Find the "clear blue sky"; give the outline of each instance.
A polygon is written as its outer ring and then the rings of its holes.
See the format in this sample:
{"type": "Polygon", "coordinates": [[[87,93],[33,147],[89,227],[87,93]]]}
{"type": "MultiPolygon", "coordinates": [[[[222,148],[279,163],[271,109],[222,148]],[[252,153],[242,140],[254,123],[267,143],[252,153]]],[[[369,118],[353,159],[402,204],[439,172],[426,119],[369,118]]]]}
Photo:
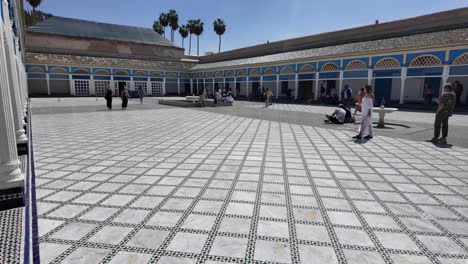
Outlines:
{"type": "MultiPolygon", "coordinates": [[[[200,38],[200,56],[208,51],[218,52],[218,36],[214,33],[212,23],[217,18],[223,18],[227,25],[227,31],[222,39],[222,50],[229,50],[279,40],[371,24],[377,19],[384,22],[468,6],[468,0],[326,0],[322,1],[310,0],[164,0],[43,0],[40,10],[60,16],[133,26],[152,27],[153,21],[158,19],[161,12],[166,12],[170,9],[175,9],[179,15],[179,23],[186,23],[187,19],[200,18],[205,24],[205,31],[200,38]]],[[[196,53],[196,37],[192,42],[192,55],[196,53]]],[[[181,36],[177,33],[175,41],[181,47],[181,36]]],[[[188,50],[188,37],[185,46],[188,50]]],[[[31,8],[26,4],[26,8],[31,8]]]]}

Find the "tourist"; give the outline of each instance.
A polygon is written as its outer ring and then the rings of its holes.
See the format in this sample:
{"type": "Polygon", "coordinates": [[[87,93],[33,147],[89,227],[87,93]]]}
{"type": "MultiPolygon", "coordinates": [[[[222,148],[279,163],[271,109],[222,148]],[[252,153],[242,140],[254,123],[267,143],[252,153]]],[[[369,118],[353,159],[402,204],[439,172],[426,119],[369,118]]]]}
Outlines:
{"type": "Polygon", "coordinates": [[[267,108],[271,103],[271,98],[273,95],[273,94],[268,87],[267,89],[266,87],[265,98],[265,107],[267,108]]]}
{"type": "Polygon", "coordinates": [[[342,104],[340,104],[334,111],[332,114],[333,115],[326,115],[327,120],[324,120],[325,123],[342,124],[345,122],[346,112],[344,109],[344,105],[342,104]]]}
{"type": "Polygon", "coordinates": [[[127,89],[124,89],[121,97],[122,101],[122,110],[126,110],[128,104],[129,94],[127,89]]]}
{"type": "Polygon", "coordinates": [[[362,112],[361,103],[362,105],[362,99],[365,95],[365,91],[364,88],[361,88],[358,92],[355,99],[356,103],[356,107],[354,113],[355,116],[357,112],[362,112]]]}
{"type": "Polygon", "coordinates": [[[234,101],[234,99],[230,93],[226,96],[225,101],[227,103],[233,103],[234,101]]]}
{"type": "Polygon", "coordinates": [[[110,84],[107,88],[105,95],[105,98],[107,103],[107,107],[110,111],[112,108],[112,100],[113,94],[110,84]]]}
{"type": "Polygon", "coordinates": [[[372,115],[373,109],[374,96],[371,85],[366,85],[365,88],[365,96],[363,97],[361,106],[362,108],[362,118],[361,125],[359,130],[359,134],[353,137],[353,138],[360,139],[363,137],[366,139],[372,139],[373,137],[372,115]]]}
{"type": "Polygon", "coordinates": [[[214,103],[216,104],[218,103],[222,103],[222,99],[221,101],[222,97],[221,91],[222,90],[218,89],[215,95],[215,99],[214,103]]]}
{"type": "Polygon", "coordinates": [[[458,80],[453,84],[455,84],[454,89],[456,96],[456,106],[459,106],[461,103],[461,96],[463,92],[463,86],[458,80]]]}
{"type": "Polygon", "coordinates": [[[321,84],[320,93],[320,103],[323,103],[325,98],[325,94],[326,90],[323,83],[321,84]]]}
{"type": "Polygon", "coordinates": [[[347,83],[344,87],[344,88],[341,95],[342,96],[342,100],[345,106],[349,108],[351,104],[352,91],[348,84],[347,83]]]}
{"type": "Polygon", "coordinates": [[[199,95],[199,100],[198,100],[201,107],[204,107],[205,105],[205,101],[206,103],[205,98],[205,91],[202,91],[199,95]]]}
{"type": "Polygon", "coordinates": [[[433,91],[432,86],[431,86],[426,83],[425,82],[423,93],[424,98],[425,102],[425,104],[431,104],[432,102],[433,95],[433,91]]]}
{"type": "Polygon", "coordinates": [[[434,137],[426,141],[428,142],[446,144],[447,140],[446,139],[448,135],[448,121],[450,116],[452,116],[453,110],[455,105],[456,97],[453,91],[452,92],[453,86],[451,83],[444,83],[444,93],[439,102],[438,107],[436,113],[434,125],[434,137]],[[439,138],[441,127],[442,129],[442,137],[440,140],[439,138]]]}
{"type": "Polygon", "coordinates": [[[138,90],[138,94],[140,101],[141,105],[143,102],[144,92],[141,86],[139,86],[138,90]]]}

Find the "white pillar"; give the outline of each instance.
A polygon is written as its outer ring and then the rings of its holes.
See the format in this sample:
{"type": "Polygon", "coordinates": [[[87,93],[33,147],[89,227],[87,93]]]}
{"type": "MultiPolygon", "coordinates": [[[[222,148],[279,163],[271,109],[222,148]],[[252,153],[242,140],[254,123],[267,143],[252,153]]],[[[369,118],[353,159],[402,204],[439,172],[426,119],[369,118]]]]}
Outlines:
{"type": "Polygon", "coordinates": [[[372,69],[368,69],[368,75],[367,82],[368,80],[368,85],[372,85],[372,81],[373,73],[372,69]]]}
{"type": "Polygon", "coordinates": [[[147,83],[147,89],[146,94],[147,96],[152,95],[152,89],[151,82],[151,78],[148,78],[147,83]]]}
{"type": "Polygon", "coordinates": [[[237,88],[237,79],[238,78],[234,77],[234,87],[232,88],[234,92],[233,91],[233,96],[235,97],[239,96],[237,94],[236,86],[237,88]]]}
{"type": "Polygon", "coordinates": [[[177,84],[178,94],[180,97],[180,78],[177,79],[177,84]]]}
{"type": "Polygon", "coordinates": [[[318,100],[319,88],[319,74],[317,71],[315,74],[315,100],[318,100]]]}
{"type": "Polygon", "coordinates": [[[47,89],[47,93],[49,97],[51,95],[50,88],[50,82],[49,73],[46,73],[46,77],[47,89]]]}
{"type": "MultiPolygon", "coordinates": [[[[27,142],[24,127],[25,123],[23,117],[23,112],[22,105],[20,97],[20,88],[14,52],[12,45],[12,39],[2,38],[0,43],[4,44],[2,53],[5,54],[5,58],[1,63],[5,63],[8,76],[8,85],[10,98],[11,108],[12,109],[16,143],[19,144],[23,144],[27,142]]],[[[9,27],[9,19],[7,25],[9,27]]]]}
{"type": "MultiPolygon", "coordinates": [[[[2,44],[0,48],[0,125],[0,151],[0,189],[5,189],[24,186],[24,180],[19,167],[20,163],[17,154],[17,148],[15,140],[15,132],[9,84],[7,72],[7,62],[5,54],[3,34],[0,34],[0,41],[2,44]]],[[[3,0],[2,5],[4,12],[8,9],[8,1],[3,0]]],[[[9,19],[5,16],[5,20],[9,19]]],[[[0,27],[0,33],[2,29],[0,27]]]]}
{"type": "Polygon", "coordinates": [[[343,71],[340,71],[339,80],[339,85],[338,94],[339,100],[343,99],[341,97],[341,93],[343,86],[343,71]]]}
{"type": "Polygon", "coordinates": [[[162,89],[163,91],[162,92],[163,94],[161,95],[165,96],[166,94],[166,77],[164,77],[163,79],[163,83],[162,87],[163,85],[162,89]]]}
{"type": "Polygon", "coordinates": [[[402,67],[401,72],[401,84],[400,99],[399,104],[404,104],[404,96],[405,88],[407,73],[407,69],[406,67],[402,67]]]}
{"type": "Polygon", "coordinates": [[[212,92],[214,96],[215,93],[215,78],[213,78],[212,81],[212,92]]]}
{"type": "Polygon", "coordinates": [[[190,79],[190,94],[193,95],[194,94],[193,91],[193,79],[190,79]]]}
{"type": "Polygon", "coordinates": [[[278,99],[279,95],[279,75],[276,75],[276,91],[275,98],[278,99]]]}
{"type": "Polygon", "coordinates": [[[248,100],[249,97],[249,76],[246,76],[246,96],[248,100]]]}
{"type": "Polygon", "coordinates": [[[263,75],[261,75],[260,78],[260,87],[263,88],[263,75]]]}
{"type": "Polygon", "coordinates": [[[444,65],[443,68],[442,80],[440,89],[438,90],[441,98],[444,92],[444,84],[448,82],[449,72],[449,65],[444,65]]]}
{"type": "Polygon", "coordinates": [[[89,84],[90,91],[90,95],[98,96],[96,95],[95,84],[93,75],[90,75],[90,86],[89,84]]]}
{"type": "MultiPolygon", "coordinates": [[[[222,89],[225,89],[226,87],[226,83],[225,85],[226,81],[225,83],[225,77],[223,77],[223,85],[222,89]]],[[[227,91],[226,90],[226,92],[227,92],[227,91]]]]}
{"type": "Polygon", "coordinates": [[[297,100],[298,98],[298,90],[299,86],[298,73],[295,73],[295,84],[294,99],[297,100]]]}
{"type": "Polygon", "coordinates": [[[71,95],[75,96],[73,95],[75,95],[75,91],[74,82],[72,76],[72,74],[69,74],[70,90],[71,95]]]}

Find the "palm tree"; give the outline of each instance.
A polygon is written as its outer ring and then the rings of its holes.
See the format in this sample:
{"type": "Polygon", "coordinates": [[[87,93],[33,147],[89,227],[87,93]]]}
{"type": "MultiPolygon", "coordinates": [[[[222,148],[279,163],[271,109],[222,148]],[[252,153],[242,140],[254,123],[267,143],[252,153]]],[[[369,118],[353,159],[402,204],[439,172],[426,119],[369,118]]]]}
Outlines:
{"type": "Polygon", "coordinates": [[[160,35],[163,35],[164,31],[164,28],[159,21],[154,21],[153,26],[153,30],[160,35]]]}
{"type": "Polygon", "coordinates": [[[163,33],[165,38],[165,28],[168,26],[169,22],[168,14],[165,13],[161,13],[159,19],[160,24],[161,24],[164,29],[163,33]]]}
{"type": "Polygon", "coordinates": [[[189,33],[188,27],[187,25],[183,25],[179,28],[179,32],[182,38],[182,48],[184,48],[184,39],[188,37],[189,33]]]}
{"type": "Polygon", "coordinates": [[[168,15],[169,24],[171,28],[171,41],[174,42],[175,32],[179,27],[179,22],[178,24],[179,19],[178,15],[176,11],[176,10],[171,9],[167,15],[168,15]]]}
{"type": "Polygon", "coordinates": [[[30,5],[31,5],[33,9],[33,13],[37,12],[36,11],[36,8],[41,4],[42,0],[27,0],[30,5]]]}
{"type": "Polygon", "coordinates": [[[203,33],[204,29],[204,24],[200,19],[196,19],[194,23],[194,33],[197,37],[197,56],[199,56],[199,36],[203,33]]]}
{"type": "Polygon", "coordinates": [[[187,21],[187,26],[189,33],[189,56],[191,53],[191,37],[194,32],[194,30],[195,20],[193,19],[187,21]]]}
{"type": "Polygon", "coordinates": [[[219,49],[218,53],[220,52],[221,48],[221,36],[225,33],[226,29],[226,26],[224,20],[218,18],[213,22],[214,30],[219,37],[219,49]]]}

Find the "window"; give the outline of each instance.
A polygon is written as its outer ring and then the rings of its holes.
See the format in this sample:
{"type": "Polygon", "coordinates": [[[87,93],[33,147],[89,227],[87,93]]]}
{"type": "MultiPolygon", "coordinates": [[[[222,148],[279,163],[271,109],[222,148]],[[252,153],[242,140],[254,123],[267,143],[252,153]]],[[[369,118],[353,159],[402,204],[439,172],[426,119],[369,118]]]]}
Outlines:
{"type": "Polygon", "coordinates": [[[110,81],[95,81],[95,95],[98,96],[104,96],[106,90],[110,83],[110,81]]]}
{"type": "Polygon", "coordinates": [[[78,96],[89,96],[89,81],[87,80],[76,80],[74,81],[75,91],[75,95],[78,96]]]}
{"type": "Polygon", "coordinates": [[[151,85],[152,91],[152,95],[155,96],[162,96],[163,94],[162,83],[160,82],[152,82],[151,85]]]}
{"type": "Polygon", "coordinates": [[[147,92],[147,82],[143,82],[137,81],[138,82],[134,82],[135,91],[138,91],[139,89],[140,86],[142,88],[144,93],[146,94],[147,92]]]}

